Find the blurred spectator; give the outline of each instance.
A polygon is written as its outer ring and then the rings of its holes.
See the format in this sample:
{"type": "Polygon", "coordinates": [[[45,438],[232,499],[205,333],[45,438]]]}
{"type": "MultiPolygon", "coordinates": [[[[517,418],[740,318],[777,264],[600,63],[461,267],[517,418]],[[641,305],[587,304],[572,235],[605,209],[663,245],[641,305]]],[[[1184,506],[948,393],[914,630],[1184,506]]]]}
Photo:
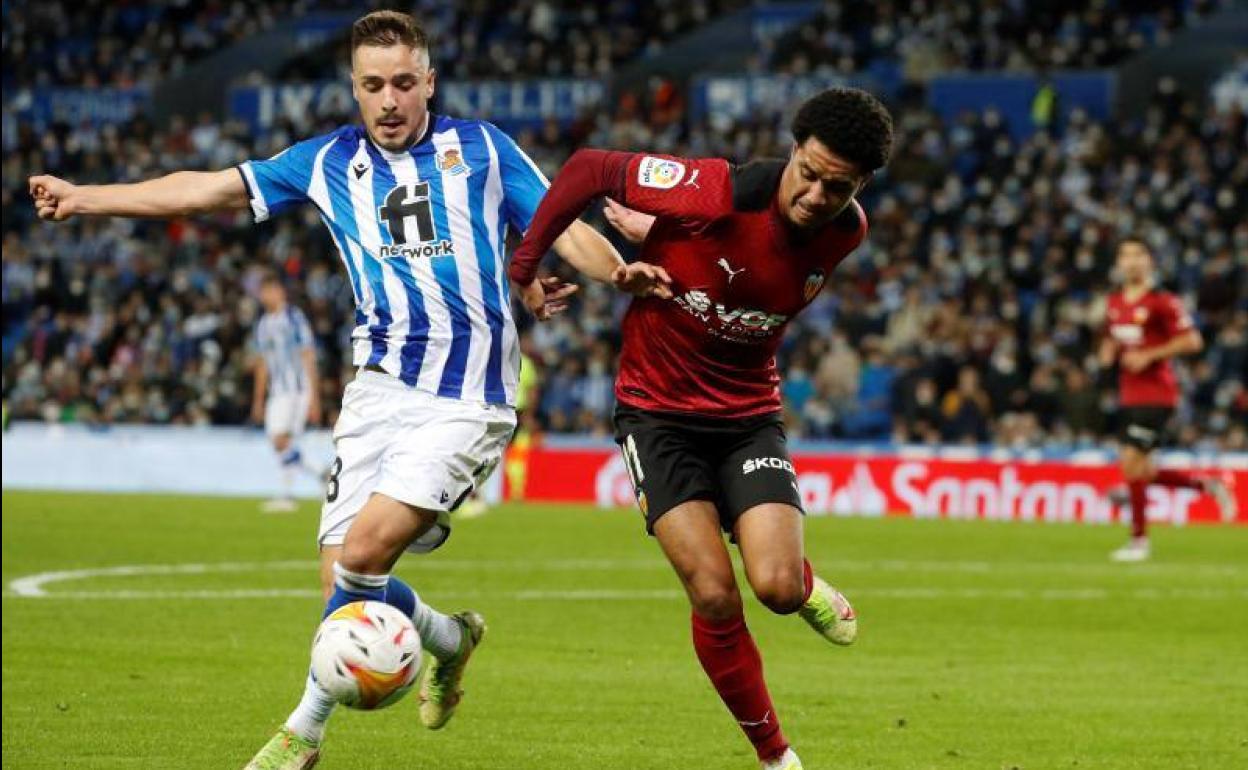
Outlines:
{"type": "Polygon", "coordinates": [[[978,371],[972,367],[966,365],[958,373],[957,387],[944,395],[940,409],[942,418],[941,435],[945,441],[959,443],[985,443],[988,439],[991,402],[980,385],[978,371]]]}

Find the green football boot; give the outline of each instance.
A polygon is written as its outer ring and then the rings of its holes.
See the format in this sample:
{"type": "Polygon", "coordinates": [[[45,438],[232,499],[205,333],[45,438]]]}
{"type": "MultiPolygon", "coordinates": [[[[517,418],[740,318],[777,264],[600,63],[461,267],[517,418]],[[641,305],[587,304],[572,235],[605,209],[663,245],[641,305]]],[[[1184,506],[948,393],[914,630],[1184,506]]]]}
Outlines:
{"type": "Polygon", "coordinates": [[[308,770],[317,764],[319,757],[319,745],[298,736],[283,726],[265,745],[245,767],[244,770],[308,770]]]}
{"type": "Polygon", "coordinates": [[[441,729],[453,715],[463,695],[460,685],[468,662],[473,652],[481,642],[487,629],[484,618],[476,612],[466,611],[453,616],[460,625],[462,632],[460,646],[456,653],[443,661],[432,657],[422,675],[420,690],[420,719],[428,729],[441,729]]]}
{"type": "Polygon", "coordinates": [[[857,636],[857,621],[855,613],[849,602],[842,594],[816,575],[813,580],[813,589],[807,602],[799,609],[798,614],[815,630],[827,640],[838,645],[847,646],[853,643],[857,636]]]}

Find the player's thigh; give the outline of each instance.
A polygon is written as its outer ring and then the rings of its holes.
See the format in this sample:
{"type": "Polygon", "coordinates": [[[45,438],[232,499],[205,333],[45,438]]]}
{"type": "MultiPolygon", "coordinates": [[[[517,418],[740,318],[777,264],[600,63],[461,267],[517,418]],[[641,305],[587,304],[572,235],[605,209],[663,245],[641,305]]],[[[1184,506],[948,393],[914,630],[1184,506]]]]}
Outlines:
{"type": "Polygon", "coordinates": [[[381,477],[375,488],[376,492],[416,509],[434,512],[437,522],[408,547],[412,552],[427,552],[439,547],[450,535],[452,514],[489,476],[500,463],[516,424],[514,410],[506,406],[461,401],[410,390],[403,401],[407,404],[396,416],[398,421],[395,435],[382,461],[381,477]]]}
{"type": "Polygon", "coordinates": [[[804,599],[803,536],[803,517],[799,509],[787,503],[770,502],[756,505],[737,517],[734,528],[734,534],[739,547],[747,578],[755,594],[764,605],[776,612],[784,613],[796,611],[804,599]]]}
{"type": "Polygon", "coordinates": [[[1135,446],[1128,444],[1124,444],[1120,451],[1120,465],[1124,476],[1128,481],[1145,480],[1151,476],[1153,468],[1151,458],[1151,454],[1135,446]]]}
{"type": "Polygon", "coordinates": [[[1122,459],[1125,471],[1128,462],[1140,467],[1150,454],[1165,444],[1169,435],[1173,412],[1170,408],[1142,406],[1123,408],[1120,417],[1119,439],[1123,449],[1122,459]]]}
{"type": "Polygon", "coordinates": [[[389,572],[404,550],[437,525],[438,513],[407,504],[380,493],[373,493],[352,522],[346,535],[338,561],[348,570],[365,574],[381,574],[389,572]]]}
{"type": "MultiPolygon", "coordinates": [[[[266,433],[272,440],[281,435],[292,436],[296,435],[302,431],[302,422],[297,415],[299,407],[299,395],[295,393],[279,393],[269,396],[266,402],[264,427],[266,433]]],[[[306,418],[306,401],[304,408],[306,418]]]]}
{"type": "Polygon", "coordinates": [[[317,541],[322,548],[342,545],[352,522],[368,501],[381,479],[382,459],[391,441],[394,430],[395,405],[388,392],[357,380],[348,385],[344,393],[342,407],[333,432],[335,458],[330,467],[317,541]]]}
{"type": "Polygon", "coordinates": [[[654,534],[685,589],[694,608],[702,616],[711,619],[724,619],[732,617],[741,610],[741,602],[729,553],[724,541],[719,514],[714,504],[704,500],[691,500],[679,504],[657,520],[654,525],[654,534]]]}
{"type": "Polygon", "coordinates": [[[639,508],[645,518],[647,533],[656,534],[656,523],[678,506],[690,501],[715,502],[721,495],[712,465],[692,430],[665,416],[621,406],[615,414],[615,439],[621,450],[639,508]]]}
{"type": "Polygon", "coordinates": [[[802,503],[794,467],[787,445],[787,438],[777,415],[744,421],[740,430],[733,435],[725,436],[725,450],[718,459],[717,475],[723,498],[723,508],[721,512],[731,531],[736,532],[738,519],[747,512],[771,504],[802,512],[802,503]]]}

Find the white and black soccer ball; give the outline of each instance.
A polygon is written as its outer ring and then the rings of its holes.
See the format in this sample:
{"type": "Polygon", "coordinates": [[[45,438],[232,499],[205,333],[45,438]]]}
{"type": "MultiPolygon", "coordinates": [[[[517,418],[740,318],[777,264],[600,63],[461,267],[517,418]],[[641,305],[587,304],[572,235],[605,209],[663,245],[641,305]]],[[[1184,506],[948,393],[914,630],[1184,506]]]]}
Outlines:
{"type": "Polygon", "coordinates": [[[383,602],[367,601],[345,605],[328,616],[319,627],[312,646],[312,673],[318,683],[340,703],[351,708],[369,710],[384,708],[400,700],[413,686],[421,666],[421,640],[410,619],[397,609],[383,602]]]}

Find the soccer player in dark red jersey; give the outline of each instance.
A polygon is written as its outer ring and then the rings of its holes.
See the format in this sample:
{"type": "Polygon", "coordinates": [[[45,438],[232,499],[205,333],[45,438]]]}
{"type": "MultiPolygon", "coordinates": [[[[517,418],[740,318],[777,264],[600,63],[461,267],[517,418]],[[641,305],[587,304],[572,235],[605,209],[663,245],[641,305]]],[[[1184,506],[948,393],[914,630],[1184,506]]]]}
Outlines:
{"type": "Polygon", "coordinates": [[[744,620],[742,600],[722,532],[728,532],[738,545],[750,586],[761,603],[777,614],[797,613],[829,641],[844,645],[854,642],[857,627],[853,609],[839,592],[814,575],[804,556],[801,501],[783,427],[775,355],[788,322],[817,296],[830,272],[865,239],[868,222],[855,197],[891,154],[892,121],[885,107],[861,90],[835,88],[804,102],[792,124],[794,144],[787,160],[761,160],[737,167],[722,159],[692,159],[587,149],[576,152],[553,181],[508,269],[533,308],[542,306],[536,265],[558,234],[599,195],[654,218],[639,258],[666,271],[673,297],[634,298],[623,321],[623,342],[617,386],[616,432],[648,531],[655,536],[686,589],[692,608],[692,636],[696,654],[716,690],[755,748],[763,767],[790,770],[802,767],[783,734],[763,676],[761,658],[744,620]]]}
{"type": "Polygon", "coordinates": [[[1147,486],[1151,484],[1201,490],[1215,497],[1224,519],[1231,520],[1236,515],[1234,498],[1222,482],[1213,478],[1200,478],[1178,470],[1155,468],[1150,454],[1164,442],[1170,421],[1181,396],[1170,359],[1199,352],[1203,347],[1202,337],[1177,296],[1155,288],[1153,256],[1149,247],[1141,238],[1127,237],[1118,245],[1116,263],[1123,288],[1108,298],[1106,325],[1099,356],[1102,366],[1109,367],[1116,363],[1119,368],[1119,427],[1121,469],[1127,483],[1132,522],[1131,537],[1127,544],[1111,554],[1115,561],[1144,561],[1151,555],[1147,530],[1147,486]]]}

